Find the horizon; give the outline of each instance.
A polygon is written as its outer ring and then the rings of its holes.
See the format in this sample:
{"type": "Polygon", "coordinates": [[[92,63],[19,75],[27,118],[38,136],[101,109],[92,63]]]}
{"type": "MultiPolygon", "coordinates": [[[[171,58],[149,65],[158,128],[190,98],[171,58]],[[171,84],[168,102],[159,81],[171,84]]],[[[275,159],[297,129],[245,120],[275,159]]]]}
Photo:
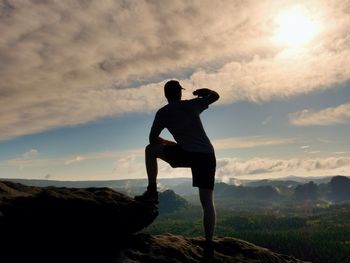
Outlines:
{"type": "MultiPolygon", "coordinates": [[[[0,178],[68,181],[147,179],[144,161],[144,148],[148,143],[149,130],[157,109],[166,104],[162,88],[169,79],[178,79],[184,88],[183,99],[191,99],[193,91],[198,88],[210,88],[220,93],[220,99],[201,114],[203,125],[216,151],[217,163],[216,179],[223,181],[232,177],[243,180],[277,179],[293,175],[300,177],[324,177],[332,175],[350,176],[350,69],[350,27],[349,0],[327,2],[315,0],[297,4],[293,0],[248,2],[223,1],[218,4],[214,1],[168,2],[123,2],[107,0],[103,2],[95,0],[66,2],[48,1],[39,3],[0,1],[0,74],[2,81],[0,87],[0,178]]],[[[174,169],[160,160],[158,179],[191,177],[190,169],[174,169]]],[[[172,140],[172,135],[165,131],[161,136],[172,140]]]]}
{"type": "MultiPolygon", "coordinates": [[[[231,181],[233,180],[244,181],[280,181],[278,180],[285,181],[291,181],[301,179],[305,180],[310,179],[312,182],[312,179],[316,180],[320,180],[328,178],[338,177],[338,176],[350,178],[350,176],[348,175],[339,175],[317,176],[299,176],[289,175],[291,176],[272,178],[268,178],[254,179],[250,178],[244,179],[240,179],[232,177],[229,178],[232,180],[227,181],[226,181],[222,178],[216,178],[215,183],[221,183],[232,184],[231,181]]],[[[147,178],[136,178],[114,179],[108,179],[102,180],[104,179],[96,180],[98,179],[84,180],[62,180],[35,178],[0,178],[0,180],[21,180],[36,181],[40,181],[73,182],[99,182],[118,181],[139,180],[143,180],[147,182],[147,178]]],[[[159,180],[190,180],[193,178],[189,177],[175,177],[171,178],[167,177],[160,177],[159,180]]],[[[238,183],[234,182],[235,186],[238,183]]]]}

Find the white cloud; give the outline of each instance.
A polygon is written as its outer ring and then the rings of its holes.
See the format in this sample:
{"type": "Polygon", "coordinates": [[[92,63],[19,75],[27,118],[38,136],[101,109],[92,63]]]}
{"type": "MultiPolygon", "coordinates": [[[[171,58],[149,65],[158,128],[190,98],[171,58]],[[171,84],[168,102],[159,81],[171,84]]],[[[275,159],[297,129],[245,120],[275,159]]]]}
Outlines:
{"type": "Polygon", "coordinates": [[[266,125],[270,123],[272,119],[272,116],[270,116],[266,117],[262,122],[262,125],[266,125]]]}
{"type": "Polygon", "coordinates": [[[0,123],[0,139],[7,139],[22,135],[40,132],[57,127],[81,124],[104,117],[131,112],[143,112],[155,109],[163,103],[159,99],[166,76],[173,76],[183,79],[183,84],[190,89],[197,87],[210,87],[219,91],[221,95],[221,103],[226,104],[241,100],[259,102],[287,98],[330,87],[334,84],[341,83],[350,79],[350,68],[345,66],[349,64],[350,57],[348,29],[350,25],[349,14],[335,1],[326,5],[313,0],[306,4],[312,11],[313,18],[325,22],[323,31],[316,40],[303,50],[286,50],[271,41],[274,28],[274,15],[295,1],[246,1],[242,2],[222,1],[112,1],[59,1],[49,0],[45,1],[3,1],[0,5],[0,79],[0,109],[2,116],[0,123]]]}
{"type": "Polygon", "coordinates": [[[215,149],[219,150],[224,149],[236,149],[251,148],[262,147],[266,146],[279,145],[295,143],[296,140],[292,138],[272,138],[261,136],[248,136],[246,137],[241,137],[231,138],[219,139],[213,140],[213,144],[215,149]]]}
{"type": "Polygon", "coordinates": [[[316,175],[331,175],[343,173],[350,174],[350,157],[342,157],[314,158],[299,159],[297,158],[289,159],[254,158],[246,160],[235,158],[228,158],[218,159],[217,164],[217,175],[219,178],[224,177],[235,177],[258,178],[281,177],[291,175],[309,176],[316,175]]]}
{"type": "Polygon", "coordinates": [[[31,163],[38,162],[39,159],[37,158],[39,154],[38,150],[34,149],[30,149],[18,157],[14,159],[10,160],[0,161],[0,166],[3,165],[8,165],[17,167],[19,170],[23,170],[24,168],[25,167],[31,164],[31,163]]]}
{"type": "Polygon", "coordinates": [[[310,146],[308,145],[304,145],[299,148],[304,150],[310,148],[310,146]]]}
{"type": "Polygon", "coordinates": [[[342,124],[346,124],[350,123],[350,103],[346,104],[343,104],[336,107],[331,107],[318,111],[314,111],[305,109],[305,110],[289,114],[289,121],[292,125],[299,126],[322,126],[342,124]]]}
{"type": "Polygon", "coordinates": [[[140,174],[143,174],[144,178],[147,178],[145,171],[145,167],[143,162],[141,162],[137,159],[138,155],[131,153],[131,154],[121,157],[115,162],[113,170],[113,174],[117,175],[119,179],[120,176],[130,178],[136,178],[140,177],[140,174]]]}
{"type": "MultiPolygon", "coordinates": [[[[120,179],[129,178],[136,178],[147,179],[146,167],[144,161],[144,155],[132,153],[131,154],[122,156],[115,162],[113,170],[113,175],[120,179]]],[[[187,177],[191,177],[191,170],[188,168],[177,168],[175,169],[165,162],[159,159],[158,160],[158,178],[166,178],[187,177]]]]}
{"type": "Polygon", "coordinates": [[[306,151],[306,153],[311,154],[317,154],[321,152],[322,151],[316,150],[312,151],[306,151]]]}
{"type": "Polygon", "coordinates": [[[22,155],[24,159],[32,159],[37,157],[39,153],[38,150],[34,149],[30,149],[30,150],[26,152],[22,155]]]}
{"type": "Polygon", "coordinates": [[[336,151],[338,152],[334,152],[331,154],[340,155],[348,154],[348,152],[344,151],[343,151],[336,151]]]}
{"type": "Polygon", "coordinates": [[[0,166],[5,166],[12,167],[10,166],[19,167],[43,167],[69,165],[80,162],[85,161],[101,160],[105,159],[105,160],[118,158],[122,159],[126,156],[133,156],[138,157],[144,154],[144,149],[129,149],[131,150],[117,151],[119,150],[114,151],[94,152],[87,153],[74,156],[63,156],[55,158],[35,158],[39,155],[35,150],[31,150],[22,155],[21,157],[17,158],[0,161],[0,166]]]}
{"type": "Polygon", "coordinates": [[[66,161],[65,164],[68,165],[75,163],[78,163],[85,160],[85,157],[79,156],[79,155],[75,157],[66,161]]]}

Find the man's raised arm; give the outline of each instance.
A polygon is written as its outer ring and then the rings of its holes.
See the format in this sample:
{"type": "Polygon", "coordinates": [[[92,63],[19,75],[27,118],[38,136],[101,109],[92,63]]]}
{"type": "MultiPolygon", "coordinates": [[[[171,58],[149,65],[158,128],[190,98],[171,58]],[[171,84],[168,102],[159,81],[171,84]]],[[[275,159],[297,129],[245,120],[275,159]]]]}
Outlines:
{"type": "Polygon", "coordinates": [[[209,104],[210,104],[218,100],[220,97],[218,93],[212,90],[205,88],[201,88],[203,89],[198,89],[193,92],[193,95],[207,99],[208,103],[209,104]]]}

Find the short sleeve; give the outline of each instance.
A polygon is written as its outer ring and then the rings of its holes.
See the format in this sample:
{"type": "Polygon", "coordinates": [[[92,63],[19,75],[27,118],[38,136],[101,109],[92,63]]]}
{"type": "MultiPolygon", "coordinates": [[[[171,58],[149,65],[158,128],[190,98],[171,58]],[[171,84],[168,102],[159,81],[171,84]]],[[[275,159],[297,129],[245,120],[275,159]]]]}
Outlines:
{"type": "Polygon", "coordinates": [[[192,100],[192,101],[194,105],[198,111],[200,113],[207,109],[208,108],[210,103],[209,102],[206,98],[196,98],[192,100]]]}

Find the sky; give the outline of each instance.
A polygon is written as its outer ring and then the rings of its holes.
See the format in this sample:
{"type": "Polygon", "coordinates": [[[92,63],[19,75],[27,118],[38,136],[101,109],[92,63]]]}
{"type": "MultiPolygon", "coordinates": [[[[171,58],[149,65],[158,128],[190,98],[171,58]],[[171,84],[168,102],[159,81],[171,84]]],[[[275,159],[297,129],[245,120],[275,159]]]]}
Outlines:
{"type": "MultiPolygon", "coordinates": [[[[204,127],[216,150],[218,180],[227,181],[231,178],[251,179],[274,178],[289,176],[311,176],[350,175],[350,1],[340,0],[291,1],[287,0],[265,1],[203,0],[199,1],[93,0],[60,1],[56,0],[0,0],[0,178],[15,178],[65,180],[114,180],[132,178],[146,178],[144,159],[144,148],[148,143],[149,130],[157,109],[167,103],[163,95],[163,85],[170,79],[177,79],[185,89],[183,99],[193,99],[192,92],[198,88],[210,88],[220,93],[220,99],[201,114],[204,127]]],[[[160,160],[159,165],[159,178],[190,177],[190,169],[174,169],[160,160]]],[[[165,130],[161,136],[172,140],[171,135],[165,130]]]]}

